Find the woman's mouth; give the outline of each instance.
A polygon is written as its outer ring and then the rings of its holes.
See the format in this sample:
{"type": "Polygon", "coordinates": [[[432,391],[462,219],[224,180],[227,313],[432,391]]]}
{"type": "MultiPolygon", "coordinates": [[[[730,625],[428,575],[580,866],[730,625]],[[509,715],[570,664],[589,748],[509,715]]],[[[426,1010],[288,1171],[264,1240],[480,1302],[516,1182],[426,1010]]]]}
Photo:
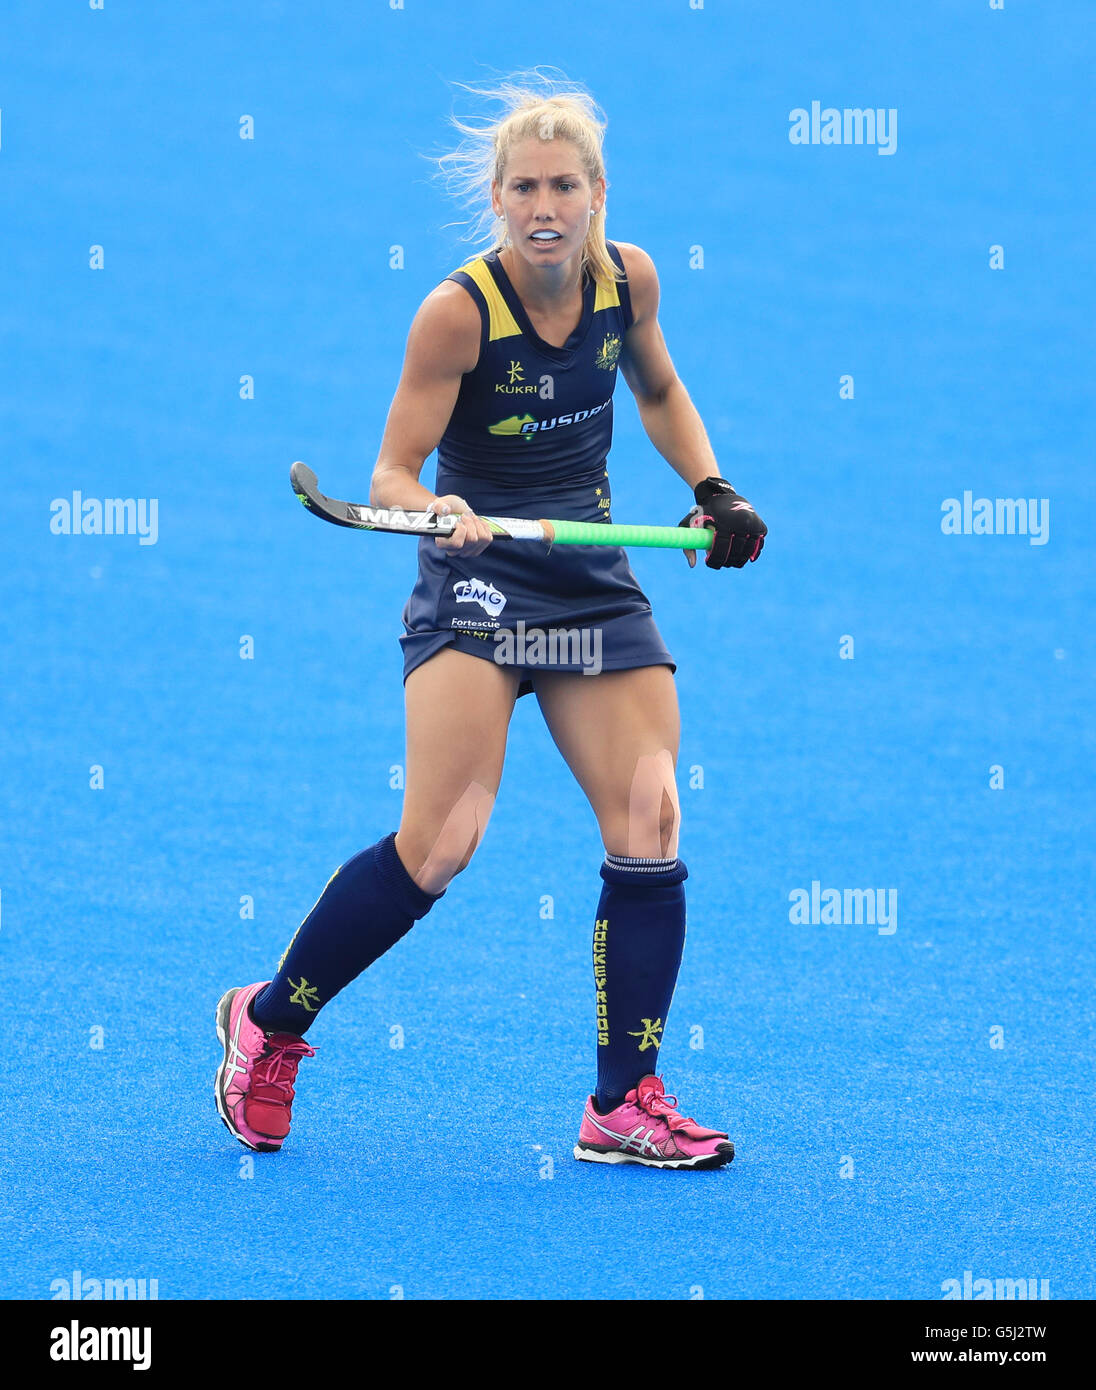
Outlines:
{"type": "Polygon", "coordinates": [[[530,238],[535,244],[543,246],[550,246],[555,244],[562,239],[561,234],[555,231],[544,229],[540,229],[531,234],[530,238]]]}

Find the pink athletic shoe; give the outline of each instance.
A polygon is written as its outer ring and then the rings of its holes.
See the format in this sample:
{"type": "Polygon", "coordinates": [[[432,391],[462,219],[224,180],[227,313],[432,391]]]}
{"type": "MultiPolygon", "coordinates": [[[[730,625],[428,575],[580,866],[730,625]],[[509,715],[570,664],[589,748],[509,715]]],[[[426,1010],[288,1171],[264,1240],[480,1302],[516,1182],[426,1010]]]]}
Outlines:
{"type": "Polygon", "coordinates": [[[250,1149],[267,1152],[279,1150],[290,1129],[294,1084],[300,1059],[313,1056],[316,1052],[302,1037],[288,1033],[267,1033],[251,1020],[248,1008],[255,996],[267,986],[263,982],[229,990],[219,1001],[216,1018],[218,1035],[224,1047],[224,1058],[216,1074],[215,1089],[218,1112],[229,1131],[250,1149]]]}
{"type": "Polygon", "coordinates": [[[605,1163],[637,1163],[647,1166],[678,1169],[713,1169],[729,1163],[734,1158],[734,1147],[726,1133],[705,1128],[678,1113],[676,1096],[666,1096],[661,1079],[653,1074],[642,1078],[619,1106],[605,1115],[597,1113],[594,1096],[588,1098],[577,1144],[573,1150],[576,1159],[605,1163]]]}

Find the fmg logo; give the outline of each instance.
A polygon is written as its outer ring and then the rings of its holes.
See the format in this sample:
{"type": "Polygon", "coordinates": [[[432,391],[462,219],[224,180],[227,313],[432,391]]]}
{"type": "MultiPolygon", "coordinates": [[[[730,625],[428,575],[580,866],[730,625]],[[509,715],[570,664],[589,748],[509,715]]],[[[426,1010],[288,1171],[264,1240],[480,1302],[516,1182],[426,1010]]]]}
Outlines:
{"type": "Polygon", "coordinates": [[[477,603],[492,617],[498,617],[507,602],[506,598],[494,585],[480,579],[474,577],[453,584],[453,592],[458,603],[477,603]]]}

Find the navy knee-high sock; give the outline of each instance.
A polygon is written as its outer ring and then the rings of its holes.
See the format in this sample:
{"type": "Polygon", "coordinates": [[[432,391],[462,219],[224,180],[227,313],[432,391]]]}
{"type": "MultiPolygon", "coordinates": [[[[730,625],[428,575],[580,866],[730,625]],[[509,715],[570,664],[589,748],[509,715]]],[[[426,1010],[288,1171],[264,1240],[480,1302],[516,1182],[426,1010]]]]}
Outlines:
{"type": "Polygon", "coordinates": [[[597,1010],[597,1107],[603,1114],[619,1105],[642,1076],[656,1072],[659,1047],[680,965],[685,937],[685,865],[679,860],[628,858],[608,854],[600,872],[604,883],[598,907],[593,949],[597,1010]]]}
{"type": "Polygon", "coordinates": [[[303,1036],[319,1009],[410,930],[415,921],[423,917],[443,894],[433,895],[419,888],[399,860],[394,833],[351,858],[331,877],[318,901],[297,930],[281,960],[275,977],[251,1004],[254,1021],[267,1032],[289,1032],[303,1036]]]}

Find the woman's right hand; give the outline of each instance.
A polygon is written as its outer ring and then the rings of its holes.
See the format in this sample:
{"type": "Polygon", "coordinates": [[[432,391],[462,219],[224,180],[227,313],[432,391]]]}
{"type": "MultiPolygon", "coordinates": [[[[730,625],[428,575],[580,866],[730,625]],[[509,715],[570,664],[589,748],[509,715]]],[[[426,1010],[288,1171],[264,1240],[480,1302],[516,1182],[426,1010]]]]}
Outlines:
{"type": "Polygon", "coordinates": [[[473,557],[483,552],[492,539],[492,534],[486,522],[474,512],[465,500],[455,494],[436,498],[428,505],[427,510],[442,515],[459,514],[459,520],[453,531],[445,536],[435,536],[435,544],[442,550],[457,553],[467,557],[473,557]]]}

